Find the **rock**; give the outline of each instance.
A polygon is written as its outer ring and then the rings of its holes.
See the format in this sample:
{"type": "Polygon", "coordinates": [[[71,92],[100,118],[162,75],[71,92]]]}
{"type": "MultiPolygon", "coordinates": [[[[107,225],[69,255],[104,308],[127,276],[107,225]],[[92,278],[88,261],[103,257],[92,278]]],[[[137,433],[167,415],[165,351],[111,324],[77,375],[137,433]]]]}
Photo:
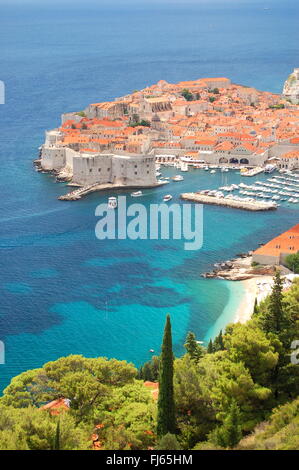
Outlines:
{"type": "Polygon", "coordinates": [[[293,104],[299,104],[299,68],[295,68],[294,71],[288,78],[285,82],[283,90],[283,96],[293,104]]]}

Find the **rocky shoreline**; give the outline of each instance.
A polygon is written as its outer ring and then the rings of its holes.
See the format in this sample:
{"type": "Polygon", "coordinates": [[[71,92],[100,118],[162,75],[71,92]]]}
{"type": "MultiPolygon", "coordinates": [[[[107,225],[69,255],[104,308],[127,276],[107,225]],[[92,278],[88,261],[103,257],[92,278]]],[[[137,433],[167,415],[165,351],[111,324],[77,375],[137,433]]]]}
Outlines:
{"type": "Polygon", "coordinates": [[[214,264],[214,269],[212,271],[204,273],[201,276],[204,278],[212,278],[228,280],[235,281],[242,281],[262,276],[271,276],[275,274],[275,266],[252,266],[252,252],[245,253],[238,254],[236,258],[220,263],[214,264]]]}
{"type": "Polygon", "coordinates": [[[49,174],[55,177],[57,182],[70,182],[72,177],[67,174],[56,170],[46,170],[42,168],[41,163],[41,159],[37,159],[33,161],[33,164],[37,172],[48,174],[49,174]]]}

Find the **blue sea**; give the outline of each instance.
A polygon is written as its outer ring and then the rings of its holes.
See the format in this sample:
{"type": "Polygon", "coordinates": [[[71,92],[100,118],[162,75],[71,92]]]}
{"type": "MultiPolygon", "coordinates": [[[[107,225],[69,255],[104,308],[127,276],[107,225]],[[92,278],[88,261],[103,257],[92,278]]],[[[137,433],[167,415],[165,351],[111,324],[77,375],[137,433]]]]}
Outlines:
{"type": "MultiPolygon", "coordinates": [[[[184,251],[182,241],[97,240],[94,230],[96,224],[95,207],[108,199],[109,193],[94,194],[78,202],[61,202],[56,199],[67,190],[64,184],[57,184],[52,176],[36,173],[32,164],[44,139],[44,130],[59,126],[61,113],[85,109],[87,104],[112,99],[163,79],[174,82],[208,76],[228,76],[235,82],[279,93],[284,81],[293,68],[299,66],[298,39],[299,5],[297,0],[239,0],[176,2],[164,0],[134,2],[22,1],[0,1],[0,37],[1,45],[0,79],[6,84],[6,104],[0,106],[1,137],[0,156],[1,167],[0,238],[0,340],[5,341],[6,365],[0,365],[0,388],[5,387],[14,375],[64,355],[73,354],[114,357],[128,360],[139,366],[151,357],[149,349],[159,352],[166,313],[171,313],[175,354],[182,354],[185,335],[191,329],[201,341],[213,336],[231,320],[243,294],[242,286],[217,280],[205,280],[199,276],[215,263],[251,249],[298,222],[298,208],[285,205],[276,212],[252,213],[214,207],[204,207],[204,244],[199,251],[184,251]]],[[[173,195],[173,201],[179,203],[179,193],[241,181],[237,173],[211,175],[199,170],[190,170],[182,183],[173,183],[166,188],[146,190],[142,202],[146,205],[161,201],[166,190],[173,195]]],[[[175,175],[175,169],[162,169],[164,177],[175,175]]]]}

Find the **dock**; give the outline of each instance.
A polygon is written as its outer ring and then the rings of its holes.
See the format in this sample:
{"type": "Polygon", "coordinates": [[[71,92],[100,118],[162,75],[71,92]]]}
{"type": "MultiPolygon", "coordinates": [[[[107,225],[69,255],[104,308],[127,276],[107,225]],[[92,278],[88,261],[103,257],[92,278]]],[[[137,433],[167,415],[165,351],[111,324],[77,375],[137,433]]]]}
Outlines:
{"type": "Polygon", "coordinates": [[[59,200],[64,201],[74,201],[78,200],[87,195],[94,192],[109,190],[117,190],[126,189],[124,190],[133,189],[146,189],[158,187],[168,183],[168,181],[162,181],[160,180],[155,184],[145,186],[135,185],[137,186],[131,185],[132,186],[125,185],[108,183],[104,184],[100,184],[96,183],[91,185],[82,187],[78,187],[74,190],[64,195],[58,197],[59,200]]]}
{"type": "Polygon", "coordinates": [[[216,205],[225,207],[238,209],[252,211],[261,211],[276,210],[278,206],[275,204],[259,202],[260,201],[243,201],[231,199],[221,198],[195,193],[184,193],[180,195],[181,199],[199,203],[204,204],[216,205]]]}
{"type": "Polygon", "coordinates": [[[259,167],[255,167],[257,168],[247,169],[247,171],[241,171],[241,176],[248,177],[252,177],[257,175],[261,173],[264,173],[264,168],[259,167]]]}

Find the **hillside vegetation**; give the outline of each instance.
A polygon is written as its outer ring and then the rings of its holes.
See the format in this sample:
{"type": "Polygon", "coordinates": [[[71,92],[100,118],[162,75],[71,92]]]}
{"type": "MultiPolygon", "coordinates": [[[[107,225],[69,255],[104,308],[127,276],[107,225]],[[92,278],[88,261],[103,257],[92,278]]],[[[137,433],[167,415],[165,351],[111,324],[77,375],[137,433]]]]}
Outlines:
{"type": "Polygon", "coordinates": [[[282,282],[277,272],[272,293],[260,306],[256,307],[251,320],[245,324],[231,324],[204,348],[198,344],[194,335],[191,331],[186,338],[186,353],[180,358],[173,359],[170,320],[168,316],[165,330],[161,357],[154,357],[138,371],[132,364],[114,359],[98,358],[85,358],[77,354],[44,364],[41,368],[25,372],[12,379],[0,400],[0,449],[107,449],[111,450],[188,449],[299,449],[299,365],[291,359],[291,343],[299,338],[299,282],[295,281],[289,292],[282,293],[282,282]],[[70,407],[54,413],[42,406],[57,399],[66,399],[70,407]],[[160,394],[157,401],[157,386],[154,382],[159,382],[160,394]]]}

